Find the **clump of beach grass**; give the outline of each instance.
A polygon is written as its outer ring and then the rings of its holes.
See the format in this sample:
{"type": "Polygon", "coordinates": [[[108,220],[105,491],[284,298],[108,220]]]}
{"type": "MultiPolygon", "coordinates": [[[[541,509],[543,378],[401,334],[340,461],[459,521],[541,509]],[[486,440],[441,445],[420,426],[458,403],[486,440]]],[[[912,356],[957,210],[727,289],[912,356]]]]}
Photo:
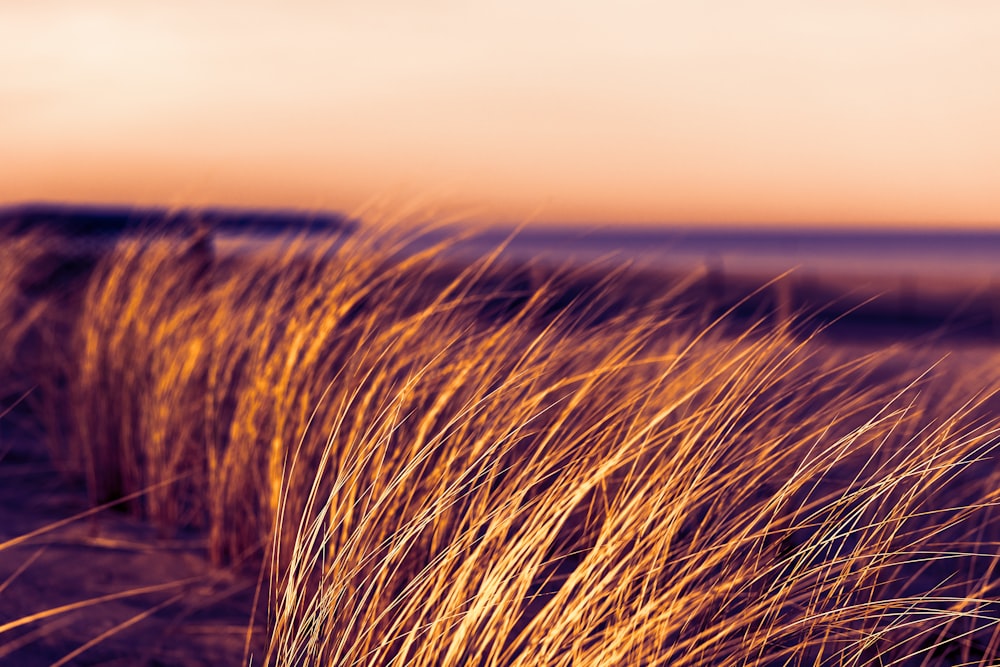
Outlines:
{"type": "Polygon", "coordinates": [[[276,581],[277,611],[271,658],[276,664],[478,665],[875,664],[963,650],[973,664],[987,664],[995,652],[996,491],[985,472],[995,446],[995,427],[981,415],[983,397],[943,396],[953,413],[930,412],[920,386],[867,388],[863,366],[828,365],[779,332],[761,338],[662,340],[659,325],[632,323],[625,333],[518,337],[514,330],[496,334],[502,343],[446,341],[440,354],[418,364],[394,389],[375,388],[379,408],[357,429],[348,416],[374,399],[365,389],[329,398],[333,412],[346,416],[331,429],[307,511],[299,521],[290,565],[276,581]],[[437,396],[439,412],[421,407],[437,396]]]}
{"type": "Polygon", "coordinates": [[[403,253],[408,239],[375,230],[311,246],[301,239],[278,243],[275,253],[205,262],[187,249],[145,239],[123,242],[93,273],[76,323],[64,376],[70,438],[54,452],[86,479],[95,504],[153,489],[128,505],[165,529],[204,529],[215,562],[262,563],[270,649],[253,664],[296,665],[874,665],[993,664],[998,656],[996,404],[993,384],[950,376],[936,368],[886,373],[888,350],[859,357],[829,349],[808,332],[764,318],[729,324],[691,316],[670,298],[618,312],[601,310],[617,286],[612,276],[566,298],[567,272],[550,271],[527,289],[491,257],[451,271],[436,248],[403,253]]]}
{"type": "Polygon", "coordinates": [[[28,293],[29,284],[38,279],[37,274],[50,250],[48,241],[39,234],[14,235],[0,229],[0,330],[2,337],[0,348],[0,372],[5,380],[4,393],[19,392],[30,387],[31,381],[29,373],[19,358],[23,353],[25,338],[35,329],[47,305],[46,301],[28,293]]]}

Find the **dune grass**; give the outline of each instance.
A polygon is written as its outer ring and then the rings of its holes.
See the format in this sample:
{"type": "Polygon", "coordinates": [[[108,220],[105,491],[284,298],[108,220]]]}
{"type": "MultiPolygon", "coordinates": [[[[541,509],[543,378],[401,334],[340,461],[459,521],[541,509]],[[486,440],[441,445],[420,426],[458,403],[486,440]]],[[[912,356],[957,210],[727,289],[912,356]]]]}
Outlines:
{"type": "Polygon", "coordinates": [[[954,374],[947,367],[892,371],[890,350],[852,357],[768,317],[734,324],[691,314],[670,291],[644,306],[611,309],[619,283],[613,275],[581,290],[572,270],[538,273],[533,283],[489,258],[451,272],[435,247],[414,255],[400,251],[407,239],[375,229],[315,246],[290,238],[276,252],[220,260],[210,267],[194,249],[151,239],[123,241],[92,273],[63,355],[37,380],[59,465],[85,479],[94,504],[130,497],[125,506],[167,530],[202,529],[215,562],[263,568],[268,654],[253,657],[254,665],[988,665],[998,660],[998,492],[996,396],[990,375],[954,374]]]}
{"type": "Polygon", "coordinates": [[[47,250],[45,240],[37,235],[26,234],[14,237],[0,228],[0,320],[0,373],[5,379],[3,390],[4,397],[26,391],[30,386],[30,380],[18,360],[20,343],[33,332],[41,329],[38,324],[47,304],[42,300],[35,300],[30,293],[31,285],[37,272],[44,264],[45,255],[47,250]]]}

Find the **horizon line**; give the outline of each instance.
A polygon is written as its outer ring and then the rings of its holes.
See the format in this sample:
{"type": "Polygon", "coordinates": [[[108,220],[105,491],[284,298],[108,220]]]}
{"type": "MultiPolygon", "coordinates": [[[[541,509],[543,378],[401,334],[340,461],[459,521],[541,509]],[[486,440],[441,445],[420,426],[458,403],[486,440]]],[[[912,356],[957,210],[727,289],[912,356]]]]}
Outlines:
{"type": "MultiPolygon", "coordinates": [[[[792,222],[737,220],[702,221],[676,220],[639,221],[538,219],[531,221],[512,221],[509,216],[485,219],[483,215],[471,216],[445,226],[452,227],[464,224],[479,226],[486,230],[499,230],[539,232],[581,232],[603,234],[609,232],[646,233],[658,231],[699,232],[814,233],[948,233],[963,234],[1000,233],[1000,220],[971,223],[959,223],[944,221],[873,221],[869,222],[843,221],[798,221],[792,222]]],[[[41,213],[47,209],[52,212],[70,212],[145,213],[163,215],[202,213],[215,216],[220,214],[295,217],[305,220],[318,218],[337,219],[343,222],[364,223],[365,214],[353,215],[342,209],[289,205],[243,205],[227,203],[210,204],[132,203],[121,201],[35,199],[0,202],[0,219],[20,211],[41,213]]]]}

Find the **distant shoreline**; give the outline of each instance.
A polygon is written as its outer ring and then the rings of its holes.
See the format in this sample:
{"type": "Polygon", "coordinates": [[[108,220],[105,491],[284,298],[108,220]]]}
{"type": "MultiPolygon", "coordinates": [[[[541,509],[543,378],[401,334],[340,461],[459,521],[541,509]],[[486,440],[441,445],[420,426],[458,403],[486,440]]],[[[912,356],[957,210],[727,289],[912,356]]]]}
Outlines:
{"type": "MultiPolygon", "coordinates": [[[[618,288],[652,296],[677,281],[696,276],[687,297],[715,302],[720,312],[740,302],[740,312],[750,317],[776,309],[811,316],[842,331],[896,331],[903,339],[936,335],[996,343],[1000,338],[1000,231],[968,230],[813,229],[679,228],[558,228],[541,226],[516,230],[497,227],[471,232],[456,227],[417,231],[406,252],[414,252],[444,243],[442,258],[458,267],[483,258],[503,246],[497,261],[548,272],[560,266],[580,267],[580,289],[610,271],[628,267],[628,279],[618,288]],[[756,291],[781,276],[774,284],[756,291]]],[[[220,207],[180,209],[28,203],[0,208],[0,225],[24,234],[39,228],[67,236],[68,244],[89,248],[110,247],[122,234],[139,234],[150,229],[184,235],[196,226],[212,235],[216,251],[223,256],[265,250],[274,239],[286,234],[354,234],[364,224],[336,212],[224,208],[220,207]]]]}

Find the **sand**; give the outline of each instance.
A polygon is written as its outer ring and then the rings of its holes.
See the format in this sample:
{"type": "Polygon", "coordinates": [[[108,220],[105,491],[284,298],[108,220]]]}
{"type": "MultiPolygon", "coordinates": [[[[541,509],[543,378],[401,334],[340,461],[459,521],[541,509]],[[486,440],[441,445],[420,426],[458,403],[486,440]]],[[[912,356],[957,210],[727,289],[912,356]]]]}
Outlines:
{"type": "MultiPolygon", "coordinates": [[[[0,663],[28,667],[56,664],[105,632],[126,624],[118,631],[66,662],[73,665],[215,666],[243,664],[244,645],[256,581],[251,574],[212,569],[202,539],[194,534],[162,540],[148,524],[114,511],[103,511],[0,550],[0,584],[14,577],[0,594],[0,626],[61,606],[124,592],[159,587],[163,589],[111,600],[46,618],[0,633],[0,663]]],[[[65,481],[48,462],[46,452],[32,439],[7,433],[0,446],[0,544],[69,518],[88,509],[85,491],[65,481]]]]}

